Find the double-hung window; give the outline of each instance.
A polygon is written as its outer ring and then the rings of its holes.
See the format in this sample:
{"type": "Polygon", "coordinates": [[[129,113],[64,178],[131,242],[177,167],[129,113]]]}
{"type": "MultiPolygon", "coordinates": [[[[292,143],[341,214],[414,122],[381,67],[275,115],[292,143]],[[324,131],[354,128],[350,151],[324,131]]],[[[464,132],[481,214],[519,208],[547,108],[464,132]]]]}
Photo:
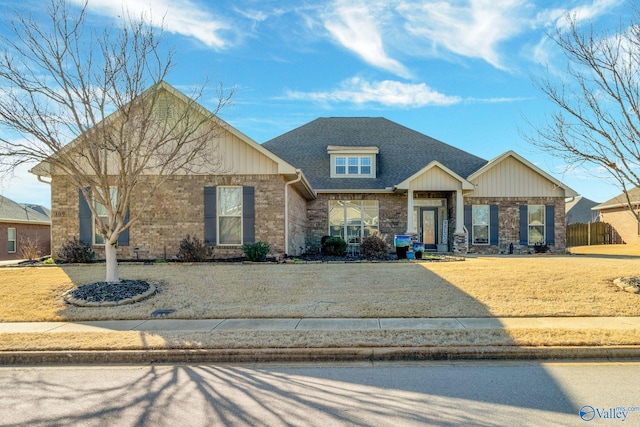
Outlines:
{"type": "Polygon", "coordinates": [[[11,253],[15,253],[16,251],[16,229],[14,228],[8,228],[8,252],[11,253]]]}
{"type": "Polygon", "coordinates": [[[484,245],[489,244],[490,229],[490,209],[489,205],[472,205],[472,240],[473,244],[484,245]]]}
{"type": "Polygon", "coordinates": [[[379,210],[378,201],[374,200],[367,200],[363,201],[329,201],[329,235],[342,237],[348,244],[359,244],[362,238],[375,233],[379,230],[379,210]]]}
{"type": "Polygon", "coordinates": [[[219,186],[217,195],[218,199],[217,205],[218,237],[218,244],[223,245],[240,245],[242,242],[242,221],[243,205],[242,207],[243,194],[241,186],[219,186]]]}
{"type": "MultiPolygon", "coordinates": [[[[93,225],[93,245],[105,245],[105,241],[104,237],[100,232],[99,227],[95,226],[100,220],[103,224],[107,224],[109,220],[107,207],[96,200],[98,199],[94,199],[94,205],[96,217],[94,218],[93,225]]],[[[111,187],[109,196],[111,201],[112,209],[115,210],[117,201],[117,188],[111,187]]]]}
{"type": "Polygon", "coordinates": [[[545,205],[528,205],[528,244],[531,245],[545,243],[545,205]]]}

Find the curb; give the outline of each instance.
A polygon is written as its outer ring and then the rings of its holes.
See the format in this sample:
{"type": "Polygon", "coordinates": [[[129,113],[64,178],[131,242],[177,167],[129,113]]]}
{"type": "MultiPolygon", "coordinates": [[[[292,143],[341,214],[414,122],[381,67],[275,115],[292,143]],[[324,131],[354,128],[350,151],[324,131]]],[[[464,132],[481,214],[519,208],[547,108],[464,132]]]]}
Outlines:
{"type": "Polygon", "coordinates": [[[8,351],[0,352],[0,365],[26,365],[147,364],[214,363],[254,363],[277,362],[354,362],[417,361],[468,360],[545,360],[562,359],[566,360],[591,359],[623,360],[640,358],[640,346],[586,347],[551,347],[483,346],[481,347],[388,347],[366,348],[303,348],[219,349],[187,350],[137,350],[103,351],[8,351]]]}

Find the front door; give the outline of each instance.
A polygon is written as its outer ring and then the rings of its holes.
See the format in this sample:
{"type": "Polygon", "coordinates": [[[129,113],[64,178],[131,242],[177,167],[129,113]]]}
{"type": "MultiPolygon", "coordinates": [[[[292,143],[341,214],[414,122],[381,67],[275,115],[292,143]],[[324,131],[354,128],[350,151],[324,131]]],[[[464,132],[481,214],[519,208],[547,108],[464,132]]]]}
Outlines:
{"type": "Polygon", "coordinates": [[[422,240],[425,246],[425,250],[431,250],[435,251],[437,249],[438,223],[438,208],[420,208],[420,219],[422,240]]]}

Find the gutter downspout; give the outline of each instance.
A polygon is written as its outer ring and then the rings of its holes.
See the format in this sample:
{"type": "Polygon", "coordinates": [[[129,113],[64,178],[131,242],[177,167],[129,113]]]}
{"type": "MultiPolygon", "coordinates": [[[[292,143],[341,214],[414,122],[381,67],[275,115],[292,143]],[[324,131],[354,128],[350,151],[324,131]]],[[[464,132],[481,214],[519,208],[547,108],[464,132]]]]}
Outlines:
{"type": "Polygon", "coordinates": [[[43,179],[41,175],[37,175],[37,177],[38,181],[43,182],[43,183],[51,185],[51,181],[47,181],[43,179]]]}
{"type": "Polygon", "coordinates": [[[285,240],[284,245],[284,249],[285,255],[289,255],[289,226],[288,217],[289,219],[288,210],[288,189],[290,185],[300,182],[302,179],[302,173],[300,169],[295,170],[297,177],[293,180],[289,181],[285,183],[285,192],[284,196],[285,198],[284,203],[285,207],[284,218],[284,238],[285,240]]]}

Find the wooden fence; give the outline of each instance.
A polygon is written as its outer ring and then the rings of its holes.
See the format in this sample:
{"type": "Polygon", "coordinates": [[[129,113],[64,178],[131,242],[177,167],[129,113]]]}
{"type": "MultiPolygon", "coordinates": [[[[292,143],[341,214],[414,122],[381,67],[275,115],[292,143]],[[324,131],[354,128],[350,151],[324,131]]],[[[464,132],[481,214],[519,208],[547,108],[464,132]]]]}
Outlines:
{"type": "Polygon", "coordinates": [[[614,227],[607,223],[601,222],[594,222],[592,223],[582,223],[568,224],[566,232],[566,243],[567,247],[592,245],[615,244],[621,244],[625,243],[614,227]]]}

